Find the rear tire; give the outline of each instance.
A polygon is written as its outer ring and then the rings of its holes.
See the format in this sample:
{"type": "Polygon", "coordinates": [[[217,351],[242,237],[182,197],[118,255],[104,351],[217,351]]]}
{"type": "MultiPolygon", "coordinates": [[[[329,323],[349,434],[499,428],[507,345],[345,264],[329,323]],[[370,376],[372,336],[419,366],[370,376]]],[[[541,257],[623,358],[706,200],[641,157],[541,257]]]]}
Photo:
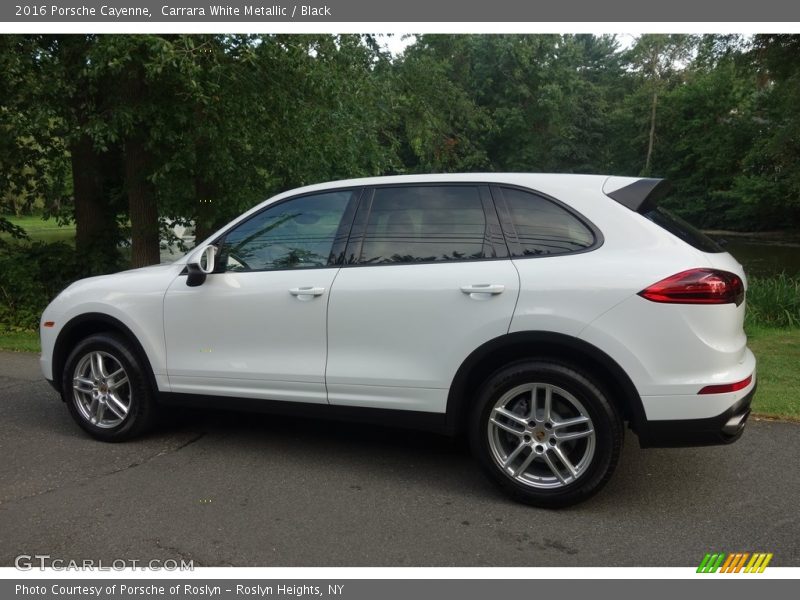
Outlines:
{"type": "Polygon", "coordinates": [[[495,372],[480,389],[470,417],[470,443],[472,451],[488,476],[507,494],[518,501],[540,507],[554,508],[565,507],[585,500],[598,492],[610,478],[618,461],[623,439],[623,425],[617,410],[591,376],[576,367],[545,360],[527,360],[511,364],[495,372]]]}
{"type": "Polygon", "coordinates": [[[126,339],[114,333],[98,333],[81,340],[72,351],[66,361],[62,375],[62,397],[66,403],[71,415],[81,428],[97,439],[109,442],[116,442],[131,439],[147,431],[155,421],[157,408],[144,362],[126,339]]]}

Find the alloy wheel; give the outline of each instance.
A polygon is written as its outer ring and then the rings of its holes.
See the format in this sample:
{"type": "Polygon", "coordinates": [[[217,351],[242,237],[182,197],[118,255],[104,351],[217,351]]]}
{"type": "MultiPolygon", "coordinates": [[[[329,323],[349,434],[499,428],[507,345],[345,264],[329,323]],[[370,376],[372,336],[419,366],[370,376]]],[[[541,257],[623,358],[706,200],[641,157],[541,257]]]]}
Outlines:
{"type": "Polygon", "coordinates": [[[576,397],[561,387],[546,383],[527,383],[513,388],[499,398],[490,412],[488,422],[488,440],[494,462],[507,476],[522,484],[533,488],[544,489],[560,488],[575,482],[584,474],[591,464],[595,451],[595,429],[588,411],[576,397]]]}
{"type": "Polygon", "coordinates": [[[95,350],[86,354],[77,362],[73,375],[73,399],[78,412],[87,421],[98,428],[109,429],[117,427],[127,418],[130,411],[132,398],[130,381],[122,364],[112,355],[106,352],[95,350]]]}

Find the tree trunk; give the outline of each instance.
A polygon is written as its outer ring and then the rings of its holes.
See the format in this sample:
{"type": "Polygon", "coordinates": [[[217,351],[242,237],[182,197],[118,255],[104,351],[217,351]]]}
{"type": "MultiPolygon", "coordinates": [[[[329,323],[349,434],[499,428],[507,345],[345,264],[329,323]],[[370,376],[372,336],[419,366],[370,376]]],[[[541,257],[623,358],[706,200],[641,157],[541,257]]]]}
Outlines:
{"type": "Polygon", "coordinates": [[[71,144],[70,148],[74,203],[74,214],[76,225],[76,251],[83,264],[83,270],[86,275],[94,275],[112,271],[117,264],[118,254],[116,249],[118,236],[116,218],[105,188],[102,170],[102,156],[96,152],[92,141],[87,135],[82,135],[71,144]]]}
{"type": "Polygon", "coordinates": [[[131,266],[135,268],[160,263],[159,225],[157,204],[152,186],[147,180],[148,168],[150,162],[147,149],[141,136],[134,133],[127,141],[125,145],[125,171],[131,229],[131,241],[132,247],[131,266]]]}
{"type": "Polygon", "coordinates": [[[656,126],[657,103],[658,93],[657,88],[654,88],[653,92],[651,114],[648,147],[643,175],[649,176],[651,171],[652,156],[654,147],[654,142],[656,126]]]}
{"type": "MultiPolygon", "coordinates": [[[[131,226],[131,267],[136,268],[160,263],[159,225],[157,204],[153,187],[148,179],[152,165],[152,161],[144,133],[148,129],[142,120],[137,120],[125,142],[124,149],[125,177],[131,226]]],[[[129,104],[138,111],[142,111],[142,107],[146,99],[147,90],[143,71],[140,65],[134,61],[126,75],[125,86],[129,104]]]]}
{"type": "Polygon", "coordinates": [[[82,73],[86,65],[86,57],[91,46],[87,36],[73,35],[59,36],[60,58],[67,78],[76,82],[76,92],[63,107],[66,120],[70,123],[76,133],[69,146],[73,184],[74,216],[76,227],[76,252],[81,263],[81,273],[88,276],[111,272],[119,267],[119,253],[117,247],[119,236],[115,209],[109,187],[114,174],[109,172],[112,154],[98,152],[90,136],[82,132],[86,125],[87,117],[84,107],[98,103],[91,86],[83,85],[82,73]]]}

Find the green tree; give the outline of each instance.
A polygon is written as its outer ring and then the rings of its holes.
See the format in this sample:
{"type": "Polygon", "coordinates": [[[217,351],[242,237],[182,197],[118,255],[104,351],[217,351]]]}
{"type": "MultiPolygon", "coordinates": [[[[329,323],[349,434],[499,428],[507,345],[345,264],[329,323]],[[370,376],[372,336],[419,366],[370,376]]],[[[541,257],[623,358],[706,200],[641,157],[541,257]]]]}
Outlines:
{"type": "Polygon", "coordinates": [[[741,215],[741,223],[746,229],[783,228],[800,224],[800,60],[800,35],[757,35],[753,41],[753,47],[747,56],[758,74],[751,119],[756,129],[741,171],[736,177],[734,189],[739,199],[736,212],[741,215]]]}
{"type": "Polygon", "coordinates": [[[622,71],[613,36],[499,35],[484,36],[424,35],[407,52],[398,69],[401,76],[401,96],[405,101],[404,123],[407,142],[423,168],[436,167],[447,170],[592,171],[600,170],[609,162],[607,113],[613,100],[609,84],[622,71]]]}
{"type": "Polygon", "coordinates": [[[379,174],[393,165],[394,148],[384,135],[390,112],[380,103],[381,81],[375,74],[388,60],[366,36],[242,36],[80,35],[76,36],[13,36],[3,39],[2,57],[6,81],[1,126],[16,134],[4,140],[1,161],[16,156],[17,177],[2,190],[19,196],[19,182],[34,181],[38,190],[46,183],[68,195],[65,177],[55,181],[54,172],[71,171],[72,214],[77,226],[76,244],[79,255],[112,258],[89,273],[109,270],[121,233],[118,223],[129,224],[134,268],[159,261],[159,233],[170,223],[194,221],[200,238],[222,222],[272,192],[305,183],[340,177],[379,174]],[[48,150],[47,170],[28,155],[48,150]]]}
{"type": "Polygon", "coordinates": [[[692,55],[696,42],[696,37],[682,34],[646,34],[639,37],[634,45],[626,54],[631,69],[638,74],[642,82],[642,89],[648,96],[649,112],[647,142],[647,148],[641,174],[645,176],[650,176],[655,146],[659,97],[673,84],[680,80],[683,71],[682,66],[692,55]]]}
{"type": "Polygon", "coordinates": [[[41,110],[37,104],[21,101],[24,95],[29,100],[42,92],[45,85],[41,73],[30,67],[29,57],[38,45],[31,39],[15,36],[0,36],[0,232],[10,233],[13,237],[24,237],[24,232],[2,217],[3,214],[29,213],[34,203],[41,203],[46,211],[55,209],[67,198],[69,185],[68,168],[68,155],[63,140],[55,136],[58,132],[59,124],[55,113],[47,109],[41,110]]]}
{"type": "Polygon", "coordinates": [[[735,177],[742,171],[745,157],[750,148],[757,126],[752,114],[755,88],[755,72],[742,60],[743,40],[732,36],[703,36],[695,59],[687,65],[682,76],[682,84],[664,91],[661,104],[660,149],[655,158],[653,169],[673,182],[674,193],[669,203],[682,214],[698,225],[721,228],[738,227],[736,211],[740,199],[734,188],[735,177]]]}
{"type": "MultiPolygon", "coordinates": [[[[83,259],[86,274],[100,273],[115,269],[119,262],[116,250],[118,236],[117,217],[114,188],[120,184],[113,167],[117,149],[97,142],[97,134],[102,125],[101,115],[110,107],[103,96],[107,82],[96,76],[87,58],[96,40],[95,36],[74,35],[70,36],[2,36],[4,47],[0,54],[5,66],[1,71],[6,92],[2,100],[2,114],[8,119],[6,127],[15,133],[6,140],[13,147],[4,149],[1,160],[18,162],[16,168],[12,165],[6,173],[24,173],[28,191],[43,196],[47,213],[54,214],[63,219],[74,219],[76,223],[76,251],[83,259]]],[[[5,181],[5,192],[16,195],[22,190],[14,179],[5,181]]]]}

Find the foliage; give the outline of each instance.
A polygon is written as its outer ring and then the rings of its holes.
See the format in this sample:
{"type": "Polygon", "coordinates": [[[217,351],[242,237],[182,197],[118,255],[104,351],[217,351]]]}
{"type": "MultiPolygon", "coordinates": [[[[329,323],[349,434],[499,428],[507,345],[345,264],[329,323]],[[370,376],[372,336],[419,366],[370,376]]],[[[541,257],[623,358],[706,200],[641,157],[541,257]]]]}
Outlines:
{"type": "Polygon", "coordinates": [[[754,46],[748,56],[755,71],[758,85],[753,104],[753,119],[758,125],[748,150],[742,162],[742,172],[735,178],[734,187],[742,207],[756,228],[800,225],[800,35],[761,35],[755,37],[754,46]]]}
{"type": "Polygon", "coordinates": [[[67,198],[70,185],[67,150],[59,126],[48,106],[33,102],[52,82],[40,68],[32,68],[30,57],[38,50],[40,37],[36,36],[20,36],[2,35],[0,39],[0,212],[8,214],[29,213],[35,206],[40,210],[52,210],[67,198]]]}
{"type": "Polygon", "coordinates": [[[507,35],[482,36],[424,35],[408,50],[397,70],[404,143],[410,149],[402,156],[415,170],[426,171],[482,170],[591,172],[602,170],[607,159],[607,122],[604,117],[611,102],[610,74],[620,69],[621,59],[615,52],[617,45],[612,37],[540,35],[532,36],[507,35]]]}
{"type": "Polygon", "coordinates": [[[748,326],[781,327],[800,328],[800,278],[793,278],[782,274],[775,277],[753,277],[748,281],[746,322],[748,326]]]}
{"type": "Polygon", "coordinates": [[[51,299],[70,283],[79,277],[82,270],[73,248],[63,242],[49,243],[35,242],[31,244],[5,244],[0,247],[0,328],[13,330],[38,328],[41,313],[51,299]]]}
{"type": "Polygon", "coordinates": [[[369,35],[202,35],[10,35],[0,37],[0,215],[40,212],[77,224],[76,247],[97,274],[117,267],[119,242],[132,244],[137,262],[156,260],[159,228],[163,237],[171,224],[195,224],[200,238],[264,197],[287,188],[331,179],[393,173],[461,171],[530,171],[591,172],[668,177],[674,184],[670,207],[704,227],[752,230],[798,226],[800,218],[800,35],[641,35],[624,51],[613,35],[420,35],[401,57],[388,56],[369,35]]]}
{"type": "Polygon", "coordinates": [[[27,235],[24,229],[16,225],[6,218],[0,217],[0,233],[4,233],[9,234],[12,238],[17,239],[26,239],[27,235]]]}

